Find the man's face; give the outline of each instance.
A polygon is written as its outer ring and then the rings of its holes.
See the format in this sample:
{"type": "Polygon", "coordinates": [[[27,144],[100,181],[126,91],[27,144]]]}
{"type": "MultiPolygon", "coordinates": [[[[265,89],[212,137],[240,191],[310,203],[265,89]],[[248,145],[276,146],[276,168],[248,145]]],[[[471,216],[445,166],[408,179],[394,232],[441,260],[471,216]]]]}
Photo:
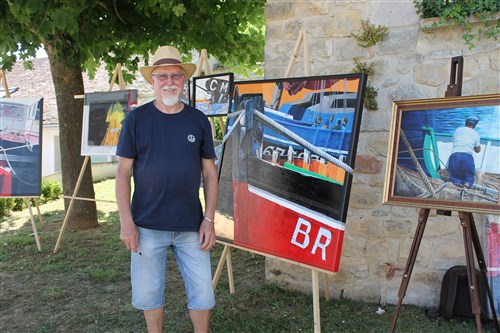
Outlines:
{"type": "Polygon", "coordinates": [[[154,70],[152,74],[152,80],[155,93],[157,99],[161,100],[163,104],[170,107],[176,105],[179,101],[182,95],[185,80],[184,79],[184,72],[182,67],[176,66],[167,66],[163,67],[159,67],[154,70]]]}

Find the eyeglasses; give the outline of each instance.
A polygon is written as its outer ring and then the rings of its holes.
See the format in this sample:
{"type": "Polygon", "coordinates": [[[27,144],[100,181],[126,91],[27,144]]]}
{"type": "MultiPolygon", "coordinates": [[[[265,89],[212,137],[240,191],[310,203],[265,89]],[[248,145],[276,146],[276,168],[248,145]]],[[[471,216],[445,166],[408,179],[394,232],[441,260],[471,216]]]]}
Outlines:
{"type": "Polygon", "coordinates": [[[165,74],[161,73],[163,74],[152,74],[152,76],[155,76],[158,80],[162,82],[166,82],[168,79],[169,78],[173,81],[177,81],[181,80],[184,76],[184,73],[165,74]]]}

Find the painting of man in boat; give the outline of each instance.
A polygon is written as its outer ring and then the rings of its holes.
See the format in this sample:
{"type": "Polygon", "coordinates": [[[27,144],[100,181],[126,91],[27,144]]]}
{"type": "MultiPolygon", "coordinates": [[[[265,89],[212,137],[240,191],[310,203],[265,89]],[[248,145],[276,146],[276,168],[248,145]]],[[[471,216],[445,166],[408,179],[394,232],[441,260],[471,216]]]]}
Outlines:
{"type": "Polygon", "coordinates": [[[5,197],[38,197],[41,192],[41,130],[43,102],[43,98],[35,96],[30,97],[4,98],[0,99],[0,196],[5,197]]]}
{"type": "Polygon", "coordinates": [[[138,90],[134,89],[122,90],[117,91],[89,93],[85,94],[82,136],[82,140],[81,155],[101,155],[110,156],[115,155],[118,138],[122,127],[122,123],[127,113],[137,106],[138,96],[138,90]]]}
{"type": "Polygon", "coordinates": [[[366,79],[364,73],[321,77],[236,82],[233,97],[233,112],[229,113],[228,139],[225,145],[220,171],[220,190],[216,228],[216,232],[220,239],[265,255],[271,255],[329,271],[337,271],[341,252],[351,183],[362,109],[363,95],[366,79]]]}
{"type": "Polygon", "coordinates": [[[471,212],[500,213],[499,197],[500,181],[500,94],[476,96],[394,102],[391,129],[391,138],[384,196],[386,202],[394,204],[471,212]]]}

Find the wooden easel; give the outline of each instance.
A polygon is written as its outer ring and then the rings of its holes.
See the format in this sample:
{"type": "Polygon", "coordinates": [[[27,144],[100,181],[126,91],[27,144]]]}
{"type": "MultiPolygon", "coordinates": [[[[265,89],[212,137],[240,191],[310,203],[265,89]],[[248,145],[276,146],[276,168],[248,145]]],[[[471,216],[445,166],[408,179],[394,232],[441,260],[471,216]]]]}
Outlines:
{"type": "Polygon", "coordinates": [[[2,80],[4,85],[5,91],[5,97],[7,98],[11,98],[9,88],[7,82],[6,75],[4,71],[5,70],[0,70],[0,76],[1,82],[2,80]]]}
{"type": "MultiPolygon", "coordinates": [[[[35,222],[31,204],[30,197],[25,197],[24,200],[28,208],[30,215],[30,219],[32,226],[34,236],[38,251],[41,252],[41,245],[35,222]]],[[[5,98],[11,98],[10,91],[8,85],[6,75],[4,70],[0,70],[0,79],[3,83],[5,90],[5,98]]],[[[41,224],[43,222],[41,213],[38,202],[38,198],[33,197],[38,214],[38,219],[41,224]]]]}
{"type": "MultiPolygon", "coordinates": [[[[481,314],[481,309],[478,291],[478,284],[476,279],[474,253],[475,252],[484,286],[485,286],[493,316],[494,323],[497,333],[500,333],[499,325],[494,305],[494,301],[488,281],[486,273],[487,269],[485,261],[472,213],[468,212],[458,212],[463,234],[468,279],[472,311],[475,316],[477,332],[482,333],[481,314]]],[[[399,299],[391,328],[391,333],[395,331],[399,314],[403,299],[406,293],[411,275],[416,259],[418,251],[424,232],[430,209],[420,209],[417,227],[410,251],[398,294],[399,299]]],[[[461,96],[461,91],[463,67],[463,56],[452,58],[450,81],[445,97],[461,96]],[[458,76],[458,80],[454,79],[458,76]]],[[[450,216],[452,212],[444,211],[440,214],[450,216]]]]}
{"type": "MultiPolygon", "coordinates": [[[[285,78],[290,77],[300,52],[300,49],[303,43],[304,61],[304,75],[309,76],[311,75],[311,64],[307,39],[307,32],[305,28],[302,28],[299,33],[294,49],[285,74],[285,78]]],[[[232,273],[232,267],[230,253],[230,247],[234,247],[249,251],[249,249],[242,248],[219,240],[218,242],[225,245],[215,273],[214,274],[213,284],[214,290],[216,286],[225,262],[227,262],[227,266],[230,286],[230,292],[234,294],[234,283],[232,273]]],[[[317,333],[321,332],[320,320],[319,285],[319,272],[325,272],[321,270],[311,269],[312,277],[313,310],[314,318],[314,332],[317,333]]],[[[328,284],[328,272],[323,274],[325,286],[325,297],[327,300],[330,298],[328,284]]],[[[250,252],[281,260],[283,259],[250,250],[251,251],[250,252]]],[[[293,262],[292,263],[303,267],[303,265],[293,262]]]]}
{"type": "MultiPolygon", "coordinates": [[[[195,73],[194,72],[194,77],[199,76],[202,74],[203,66],[205,69],[205,75],[211,75],[212,73],[208,60],[208,56],[207,51],[206,49],[202,49],[200,53],[200,55],[195,73]]],[[[217,119],[219,123],[222,133],[225,133],[225,124],[222,116],[218,116],[217,119]]],[[[212,130],[213,138],[215,138],[215,132],[216,134],[215,125],[215,117],[210,117],[210,119],[212,130]]]]}
{"type": "MultiPolygon", "coordinates": [[[[59,249],[63,234],[66,228],[75,200],[99,201],[95,199],[86,198],[82,198],[77,196],[85,170],[90,159],[90,155],[86,155],[78,177],[76,185],[73,192],[72,196],[62,196],[65,198],[69,198],[70,200],[66,214],[58,237],[53,253],[57,253],[58,249],[59,249]]],[[[121,69],[121,64],[117,64],[109,86],[109,91],[111,91],[115,83],[118,77],[120,91],[125,89],[125,85],[121,69]]],[[[85,95],[78,95],[74,98],[83,98],[85,95]]]]}

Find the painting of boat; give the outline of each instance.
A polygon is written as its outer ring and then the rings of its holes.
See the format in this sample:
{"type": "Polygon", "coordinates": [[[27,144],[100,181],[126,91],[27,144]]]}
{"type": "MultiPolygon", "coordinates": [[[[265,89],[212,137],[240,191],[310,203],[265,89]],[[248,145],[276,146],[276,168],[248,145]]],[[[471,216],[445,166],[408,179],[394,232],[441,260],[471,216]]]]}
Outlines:
{"type": "Polygon", "coordinates": [[[193,92],[194,107],[206,114],[208,116],[223,116],[227,115],[231,107],[231,92],[233,89],[234,73],[219,73],[198,77],[193,77],[193,83],[194,87],[193,92]]]}
{"type": "Polygon", "coordinates": [[[7,197],[35,197],[40,195],[41,189],[41,125],[43,102],[42,97],[19,97],[17,98],[4,98],[0,99],[0,196],[7,197]]]}
{"type": "Polygon", "coordinates": [[[234,110],[230,115],[229,128],[233,131],[226,142],[221,167],[220,185],[221,192],[231,191],[231,201],[222,192],[219,199],[216,233],[227,241],[259,253],[270,255],[331,272],[338,270],[345,227],[347,209],[362,108],[362,93],[367,80],[364,74],[322,78],[303,78],[243,83],[235,83],[234,110]]]}
{"type": "Polygon", "coordinates": [[[394,150],[389,157],[395,162],[392,168],[388,168],[390,178],[386,178],[386,184],[392,184],[385,195],[391,195],[391,201],[397,203],[421,204],[423,208],[428,207],[462,211],[499,213],[500,165],[500,95],[484,95],[473,97],[457,97],[453,99],[440,99],[417,101],[396,102],[394,108],[399,114],[393,117],[393,126],[397,127],[394,132],[393,141],[394,150]],[[448,163],[453,147],[453,137],[456,129],[465,126],[465,119],[470,116],[476,116],[480,121],[474,129],[480,136],[480,151],[473,154],[475,170],[474,181],[470,186],[459,186],[451,181],[448,167],[448,163]]]}

